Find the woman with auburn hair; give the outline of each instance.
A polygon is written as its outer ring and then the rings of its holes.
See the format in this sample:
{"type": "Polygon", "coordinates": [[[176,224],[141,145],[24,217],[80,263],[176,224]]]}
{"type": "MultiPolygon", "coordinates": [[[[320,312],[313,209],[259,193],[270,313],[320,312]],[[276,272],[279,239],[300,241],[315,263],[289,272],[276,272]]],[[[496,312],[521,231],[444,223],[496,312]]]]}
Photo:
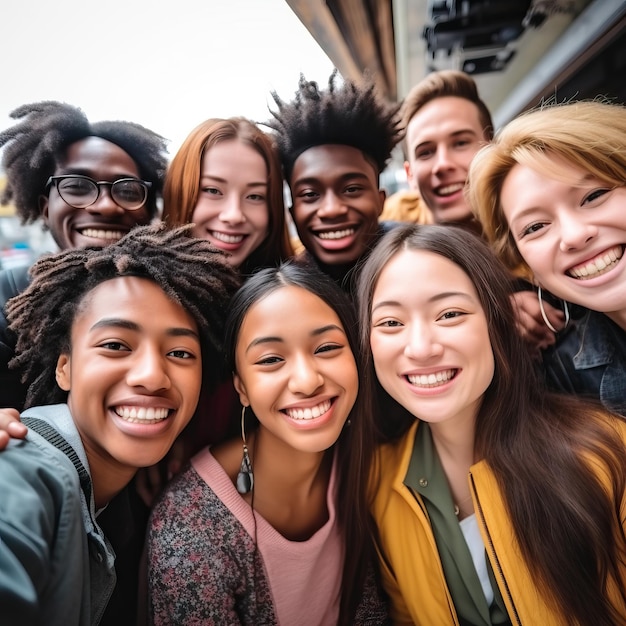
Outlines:
{"type": "Polygon", "coordinates": [[[570,325],[560,333],[556,347],[544,359],[550,381],[560,390],[597,397],[611,410],[626,414],[626,263],[623,256],[626,237],[626,107],[604,101],[585,101],[547,106],[522,115],[501,129],[492,143],[479,152],[472,163],[469,180],[469,198],[487,237],[506,266],[534,282],[538,288],[585,309],[575,308],[570,325]]]}
{"type": "Polygon", "coordinates": [[[231,256],[232,263],[247,274],[262,267],[274,266],[293,255],[286,224],[281,167],[272,140],[251,121],[240,116],[226,119],[208,119],[197,126],[187,137],[170,164],[164,187],[164,221],[171,227],[194,222],[193,236],[208,240],[231,256]]]}
{"type": "Polygon", "coordinates": [[[361,270],[359,286],[361,345],[371,357],[370,371],[382,387],[382,394],[396,409],[374,412],[386,440],[377,453],[373,510],[384,586],[390,597],[393,624],[451,625],[468,624],[616,625],[626,623],[626,423],[620,417],[571,396],[546,392],[517,331],[509,295],[512,287],[509,276],[485,242],[459,227],[408,225],[386,234],[361,270]],[[406,289],[411,282],[419,281],[419,289],[406,289]]]}

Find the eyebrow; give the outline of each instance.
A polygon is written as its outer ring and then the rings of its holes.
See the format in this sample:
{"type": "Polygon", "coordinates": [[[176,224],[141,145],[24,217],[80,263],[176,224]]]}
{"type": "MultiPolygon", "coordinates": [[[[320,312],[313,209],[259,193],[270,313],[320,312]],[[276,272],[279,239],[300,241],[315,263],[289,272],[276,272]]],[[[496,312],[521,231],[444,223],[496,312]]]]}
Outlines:
{"type": "MultiPolygon", "coordinates": [[[[203,174],[200,180],[207,180],[207,179],[218,182],[227,184],[229,182],[228,180],[218,176],[207,174],[203,174]]],[[[251,187],[262,186],[266,187],[269,185],[268,181],[260,181],[258,182],[252,182],[247,184],[246,187],[251,187]]]]}
{"type": "MultiPolygon", "coordinates": [[[[134,332],[141,332],[142,329],[140,325],[127,319],[119,318],[104,318],[98,321],[89,329],[92,331],[101,328],[119,328],[133,331],[134,332]]],[[[166,330],[166,336],[179,337],[187,336],[199,339],[198,333],[192,329],[183,327],[171,327],[166,330]]]]}
{"type": "MultiPolygon", "coordinates": [[[[69,175],[82,175],[93,179],[94,180],[103,180],[94,175],[94,170],[87,168],[63,167],[58,169],[58,175],[64,176],[69,175]]],[[[139,176],[135,174],[120,172],[116,172],[111,175],[112,180],[117,180],[126,178],[130,178],[138,180],[141,180],[139,176]]]]}
{"type": "MultiPolygon", "coordinates": [[[[353,172],[352,171],[344,174],[340,175],[338,180],[341,182],[352,179],[362,179],[368,182],[369,178],[365,173],[357,171],[353,172]]],[[[311,184],[320,182],[320,178],[317,176],[309,176],[301,178],[294,180],[294,186],[305,184],[311,184]]]]}
{"type": "MultiPolygon", "coordinates": [[[[267,336],[263,337],[259,337],[252,340],[245,350],[246,353],[255,346],[270,343],[285,343],[285,339],[278,336],[267,336]]],[[[336,330],[345,335],[345,332],[343,328],[335,324],[329,324],[322,327],[314,329],[310,334],[312,337],[316,337],[330,331],[336,330]]]]}
{"type": "MultiPolygon", "coordinates": [[[[471,295],[464,292],[452,291],[447,292],[442,292],[434,295],[426,301],[429,303],[437,302],[452,297],[461,297],[471,302],[475,301],[471,295]]],[[[378,308],[386,306],[395,306],[397,307],[402,306],[400,302],[395,300],[387,300],[378,303],[372,306],[372,313],[378,308]]]]}
{"type": "MultiPolygon", "coordinates": [[[[467,129],[462,129],[452,132],[448,137],[456,138],[457,136],[468,134],[474,137],[479,137],[478,133],[474,129],[466,128],[467,129]]],[[[426,145],[438,143],[435,139],[428,139],[421,142],[415,146],[415,150],[426,145]]]]}

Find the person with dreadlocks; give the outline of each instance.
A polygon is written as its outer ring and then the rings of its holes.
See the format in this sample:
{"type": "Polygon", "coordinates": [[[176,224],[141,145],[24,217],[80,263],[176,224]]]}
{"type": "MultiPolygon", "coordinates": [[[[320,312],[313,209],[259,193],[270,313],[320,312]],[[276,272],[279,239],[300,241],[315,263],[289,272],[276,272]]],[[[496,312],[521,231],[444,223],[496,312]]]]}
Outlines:
{"type": "Polygon", "coordinates": [[[351,81],[339,82],[337,71],[333,70],[325,91],[301,75],[295,98],[290,102],[285,102],[273,91],[273,97],[278,109],[270,112],[273,118],[265,124],[274,130],[286,180],[291,191],[292,203],[290,210],[300,239],[305,249],[302,260],[316,265],[350,292],[353,283],[352,270],[374,245],[382,233],[390,229],[393,223],[379,221],[386,193],[379,188],[379,176],[386,165],[401,134],[398,106],[386,103],[378,94],[373,82],[367,81],[361,84],[351,81]]]}
{"type": "MultiPolygon", "coordinates": [[[[99,624],[116,584],[115,555],[98,522],[103,510],[126,489],[138,468],[151,465],[161,459],[194,413],[201,386],[216,384],[216,364],[221,361],[223,323],[231,296],[239,285],[239,275],[208,242],[188,236],[186,227],[170,231],[159,225],[137,227],[118,242],[103,248],[73,249],[41,258],[32,268],[32,283],[6,306],[9,322],[17,337],[15,361],[28,385],[27,410],[21,414],[30,431],[25,441],[11,443],[0,455],[0,598],[3,624],[99,624]]],[[[134,623],[134,613],[120,623],[134,623]]],[[[121,516],[116,520],[121,528],[127,522],[121,516]]]]}
{"type": "MultiPolygon", "coordinates": [[[[2,164],[8,182],[0,199],[3,204],[13,202],[18,215],[25,224],[41,221],[61,250],[106,245],[118,240],[135,225],[149,223],[158,213],[158,202],[167,168],[166,143],[161,136],[135,123],[123,121],[90,122],[81,109],[55,100],[22,105],[10,114],[18,123],[0,133],[0,147],[3,147],[2,164]]],[[[6,322],[2,309],[9,298],[18,294],[28,283],[27,267],[0,271],[0,406],[22,408],[25,390],[6,366],[13,355],[14,340],[6,330],[6,322]]]]}

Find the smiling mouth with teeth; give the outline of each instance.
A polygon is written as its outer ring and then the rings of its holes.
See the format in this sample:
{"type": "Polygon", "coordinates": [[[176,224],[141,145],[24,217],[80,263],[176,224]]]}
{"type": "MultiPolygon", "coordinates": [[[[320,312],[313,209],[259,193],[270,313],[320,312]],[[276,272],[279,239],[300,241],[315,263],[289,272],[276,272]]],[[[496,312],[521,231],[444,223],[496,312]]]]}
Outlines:
{"type": "Polygon", "coordinates": [[[349,229],[336,230],[338,231],[320,232],[316,234],[320,239],[329,240],[335,240],[340,239],[351,236],[355,233],[355,228],[347,228],[349,229]]]}
{"type": "Polygon", "coordinates": [[[579,280],[587,280],[601,275],[611,270],[619,262],[623,255],[623,247],[620,245],[614,247],[590,261],[586,263],[573,267],[566,272],[569,276],[579,280]]]}
{"type": "Polygon", "coordinates": [[[83,236],[96,239],[103,239],[108,240],[117,241],[123,237],[126,233],[121,231],[115,230],[86,228],[80,231],[79,231],[83,236]]]}
{"type": "Polygon", "coordinates": [[[114,409],[115,413],[124,420],[132,423],[155,424],[162,421],[168,417],[170,410],[166,408],[140,407],[130,406],[119,406],[114,409]]]}
{"type": "Polygon", "coordinates": [[[436,195],[443,197],[448,196],[458,192],[464,188],[464,183],[455,183],[450,185],[442,186],[436,190],[436,195]]]}
{"type": "Polygon", "coordinates": [[[211,235],[216,239],[225,243],[231,244],[235,244],[239,243],[244,240],[244,235],[232,235],[216,231],[211,231],[211,235]]]}
{"type": "Polygon", "coordinates": [[[309,420],[317,418],[326,413],[330,408],[332,404],[332,400],[327,400],[313,407],[285,409],[284,413],[294,420],[309,420]]]}
{"type": "Polygon", "coordinates": [[[411,384],[417,387],[431,388],[443,385],[456,376],[457,369],[449,369],[447,370],[443,370],[435,373],[420,375],[407,375],[406,378],[411,384]]]}

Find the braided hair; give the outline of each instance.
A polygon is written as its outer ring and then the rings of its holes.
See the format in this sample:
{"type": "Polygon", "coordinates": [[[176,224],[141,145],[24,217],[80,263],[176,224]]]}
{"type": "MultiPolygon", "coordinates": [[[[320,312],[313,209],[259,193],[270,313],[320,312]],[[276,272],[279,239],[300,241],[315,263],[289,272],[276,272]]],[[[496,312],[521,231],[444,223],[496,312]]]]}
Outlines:
{"type": "Polygon", "coordinates": [[[72,249],[42,257],[31,268],[32,281],[25,291],[7,302],[7,317],[11,329],[16,335],[16,353],[9,367],[21,368],[22,382],[28,386],[26,406],[64,402],[67,394],[56,385],[55,370],[59,355],[69,352],[72,326],[88,293],[104,281],[123,276],[134,276],[149,279],[158,285],[168,297],[183,307],[194,319],[199,329],[202,345],[204,385],[215,386],[221,373],[223,330],[230,299],[240,284],[239,273],[227,263],[225,255],[205,240],[189,237],[189,225],[170,230],[160,223],[148,226],[137,226],[116,243],[102,248],[72,249]]]}
{"type": "Polygon", "coordinates": [[[378,172],[382,172],[391,156],[392,150],[401,137],[400,120],[398,115],[399,105],[390,104],[381,99],[377,93],[375,84],[367,79],[362,85],[350,80],[337,85],[337,69],[330,74],[327,91],[320,90],[316,81],[307,81],[301,73],[296,98],[287,104],[273,91],[272,96],[278,107],[278,111],[269,111],[274,118],[265,123],[276,132],[276,140],[284,170],[285,178],[289,182],[294,164],[299,155],[308,149],[318,145],[337,144],[351,146],[363,152],[376,167],[378,172]]]}
{"type": "Polygon", "coordinates": [[[47,180],[53,174],[67,147],[71,144],[91,136],[99,137],[119,146],[135,161],[142,179],[152,182],[146,205],[151,218],[157,213],[157,196],[161,194],[167,165],[166,142],[164,138],[152,131],[136,123],[123,121],[105,121],[90,123],[82,110],[68,104],[55,101],[45,101],[23,105],[11,112],[10,117],[21,121],[0,133],[0,148],[4,147],[1,164],[7,175],[7,184],[0,198],[2,204],[13,203],[23,223],[31,223],[40,218],[39,196],[43,194],[47,180]]]}

